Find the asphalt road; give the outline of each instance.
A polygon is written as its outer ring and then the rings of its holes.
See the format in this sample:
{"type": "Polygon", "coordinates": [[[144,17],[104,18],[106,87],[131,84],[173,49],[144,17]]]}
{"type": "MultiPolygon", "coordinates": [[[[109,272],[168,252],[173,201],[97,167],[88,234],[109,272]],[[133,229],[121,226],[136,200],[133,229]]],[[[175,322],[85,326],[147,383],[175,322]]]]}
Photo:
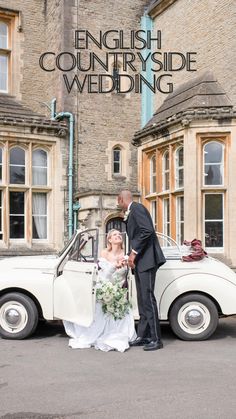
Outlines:
{"type": "Polygon", "coordinates": [[[174,337],[168,325],[162,326],[165,347],[161,351],[145,352],[140,348],[132,348],[124,353],[111,352],[105,353],[93,349],[73,350],[67,346],[68,340],[61,325],[49,323],[40,326],[33,338],[23,341],[14,341],[0,340],[0,418],[9,419],[91,419],[131,419],[135,418],[180,419],[236,419],[236,317],[221,320],[216,333],[212,339],[202,342],[183,342],[174,337]]]}

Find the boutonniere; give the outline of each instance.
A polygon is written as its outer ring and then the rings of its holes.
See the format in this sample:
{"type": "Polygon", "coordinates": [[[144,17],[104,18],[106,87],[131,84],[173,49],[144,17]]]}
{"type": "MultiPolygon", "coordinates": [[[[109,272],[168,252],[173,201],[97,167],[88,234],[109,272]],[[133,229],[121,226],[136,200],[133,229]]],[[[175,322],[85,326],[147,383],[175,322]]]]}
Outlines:
{"type": "Polygon", "coordinates": [[[124,217],[123,221],[127,221],[128,218],[130,213],[130,210],[126,210],[124,214],[124,217]]]}

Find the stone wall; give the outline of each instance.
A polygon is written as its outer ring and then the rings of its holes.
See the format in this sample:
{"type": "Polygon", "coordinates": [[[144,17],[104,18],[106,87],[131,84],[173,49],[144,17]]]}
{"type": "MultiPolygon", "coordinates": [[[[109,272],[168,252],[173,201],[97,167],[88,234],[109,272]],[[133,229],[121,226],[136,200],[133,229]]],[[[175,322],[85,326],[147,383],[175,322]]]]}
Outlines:
{"type": "Polygon", "coordinates": [[[32,109],[41,113],[45,113],[45,108],[40,102],[45,102],[45,76],[43,71],[39,71],[39,66],[38,62],[41,52],[45,46],[45,27],[44,2],[41,2],[34,0],[23,1],[19,0],[0,0],[0,8],[12,9],[21,13],[21,19],[22,31],[18,34],[19,42],[14,52],[20,59],[20,67],[15,75],[19,80],[18,84],[19,88],[15,91],[10,92],[11,94],[16,95],[16,98],[26,104],[32,109]]]}
{"type": "MultiPolygon", "coordinates": [[[[76,114],[76,145],[75,162],[78,175],[76,183],[79,193],[95,190],[104,192],[115,193],[121,188],[137,189],[137,170],[136,149],[131,145],[131,141],[134,131],[140,127],[141,113],[141,98],[139,94],[124,95],[114,94],[93,94],[83,93],[78,95],[73,92],[66,96],[65,105],[76,114]],[[107,147],[108,141],[125,142],[130,144],[130,158],[128,164],[132,169],[129,179],[122,177],[109,180],[109,173],[104,169],[108,163],[107,147]]],[[[111,29],[122,29],[128,33],[131,29],[140,29],[140,19],[144,11],[144,6],[149,2],[142,0],[131,0],[121,3],[122,2],[100,0],[96,2],[86,0],[76,1],[70,0],[65,6],[65,25],[71,28],[64,31],[65,37],[64,42],[67,52],[70,48],[74,39],[74,29],[85,29],[96,35],[100,31],[105,31],[111,29]]],[[[106,54],[94,46],[90,48],[101,57],[106,54]]]]}
{"type": "MultiPolygon", "coordinates": [[[[197,72],[187,72],[184,70],[173,73],[173,79],[175,87],[191,78],[196,77],[200,71],[211,70],[219,81],[233,103],[236,104],[236,86],[234,73],[236,49],[235,36],[236,32],[235,5],[234,0],[224,0],[220,1],[216,0],[207,1],[201,0],[196,1],[188,0],[177,0],[168,8],[162,13],[154,18],[154,29],[162,31],[162,51],[197,52],[197,72]]],[[[158,92],[155,96],[154,111],[158,108],[167,95],[158,92]]]]}
{"type": "MultiPolygon", "coordinates": [[[[70,111],[75,117],[74,133],[75,137],[73,158],[74,166],[74,198],[79,199],[81,194],[89,193],[92,199],[94,193],[107,193],[113,196],[113,202],[115,207],[117,191],[127,187],[137,193],[137,150],[132,146],[131,141],[134,132],[140,128],[141,116],[141,94],[133,93],[128,95],[112,93],[108,95],[100,94],[79,93],[74,88],[69,95],[66,90],[61,71],[46,72],[39,68],[39,57],[43,52],[50,51],[56,54],[65,51],[76,53],[74,46],[74,30],[83,29],[90,31],[95,36],[101,31],[112,29],[123,30],[125,34],[129,35],[130,31],[140,29],[140,20],[145,8],[149,4],[149,0],[129,0],[122,2],[101,0],[94,2],[87,0],[46,0],[42,1],[34,0],[8,0],[7,8],[21,12],[22,20],[22,28],[19,51],[21,65],[19,69],[19,93],[16,97],[33,110],[50,117],[50,111],[43,102],[49,106],[54,97],[57,101],[57,112],[70,111]],[[125,163],[128,167],[123,176],[111,176],[111,171],[109,167],[111,160],[109,145],[115,142],[124,144],[125,156],[125,163]]],[[[67,175],[64,169],[63,174],[55,172],[55,176],[62,176],[61,189],[65,197],[64,213],[66,217],[68,196],[67,175]]],[[[68,143],[61,142],[61,153],[63,165],[67,172],[68,162],[68,143]]],[[[100,57],[108,51],[101,51],[92,46],[90,51],[97,52],[100,57]]],[[[94,214],[90,214],[93,220],[92,225],[97,221],[97,209],[95,205],[94,214]]],[[[6,0],[0,0],[0,7],[6,7],[6,0]]],[[[55,60],[52,56],[49,63],[54,64],[55,60]]],[[[72,78],[77,71],[68,73],[72,78]]]]}

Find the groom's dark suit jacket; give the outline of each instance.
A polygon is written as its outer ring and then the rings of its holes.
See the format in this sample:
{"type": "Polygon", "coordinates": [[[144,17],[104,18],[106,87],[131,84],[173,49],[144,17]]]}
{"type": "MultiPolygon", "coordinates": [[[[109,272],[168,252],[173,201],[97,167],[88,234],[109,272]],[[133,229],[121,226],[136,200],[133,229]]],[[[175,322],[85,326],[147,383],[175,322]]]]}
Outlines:
{"type": "Polygon", "coordinates": [[[135,250],[138,253],[135,260],[135,263],[137,271],[142,272],[146,271],[155,267],[159,268],[162,265],[167,261],[164,256],[158,241],[153,224],[151,216],[147,209],[143,205],[139,203],[133,202],[130,207],[130,212],[127,221],[127,233],[130,241],[131,249],[135,250]]]}

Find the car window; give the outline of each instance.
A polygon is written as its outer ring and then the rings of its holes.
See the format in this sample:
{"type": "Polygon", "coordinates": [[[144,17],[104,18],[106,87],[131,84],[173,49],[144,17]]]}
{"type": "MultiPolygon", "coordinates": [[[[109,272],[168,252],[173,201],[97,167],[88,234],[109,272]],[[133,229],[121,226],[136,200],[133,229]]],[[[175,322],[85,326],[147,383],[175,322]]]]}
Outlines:
{"type": "Polygon", "coordinates": [[[98,238],[97,230],[87,230],[87,231],[80,233],[78,236],[69,253],[69,260],[72,260],[80,262],[96,262],[97,260],[97,236],[98,238]]]}

